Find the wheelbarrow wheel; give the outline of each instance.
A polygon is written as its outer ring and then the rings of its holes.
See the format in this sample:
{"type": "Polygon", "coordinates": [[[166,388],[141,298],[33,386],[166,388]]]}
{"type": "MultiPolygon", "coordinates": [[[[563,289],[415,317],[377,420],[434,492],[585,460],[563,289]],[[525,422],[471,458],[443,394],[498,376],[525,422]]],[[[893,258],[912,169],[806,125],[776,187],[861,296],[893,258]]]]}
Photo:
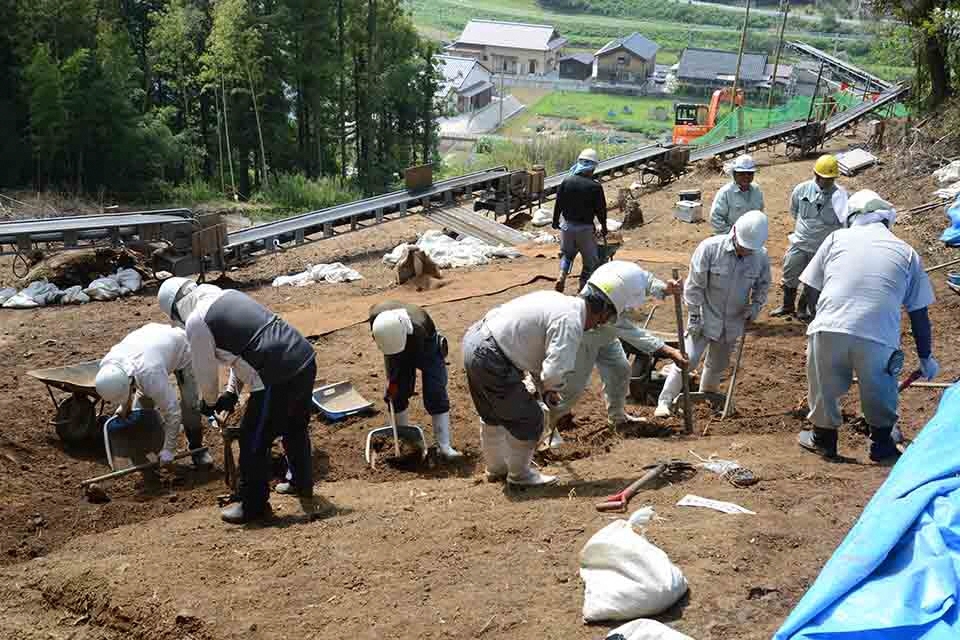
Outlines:
{"type": "Polygon", "coordinates": [[[85,396],[75,394],[60,402],[53,422],[58,436],[63,442],[70,444],[78,444],[90,441],[98,436],[98,428],[95,403],[85,396]]]}

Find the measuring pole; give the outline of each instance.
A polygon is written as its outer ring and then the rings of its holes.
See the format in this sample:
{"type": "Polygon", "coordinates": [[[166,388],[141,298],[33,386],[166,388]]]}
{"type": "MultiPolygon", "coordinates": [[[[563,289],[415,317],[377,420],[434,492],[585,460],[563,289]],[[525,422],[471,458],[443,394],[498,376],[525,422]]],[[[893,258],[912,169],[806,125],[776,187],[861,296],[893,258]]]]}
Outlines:
{"type": "Polygon", "coordinates": [[[750,0],[746,0],[746,9],[742,31],[740,45],[737,62],[733,86],[733,92],[731,98],[731,109],[730,113],[732,114],[736,107],[736,100],[742,60],[746,43],[750,8],[750,0]]]}
{"type": "Polygon", "coordinates": [[[769,128],[770,126],[772,104],[774,91],[777,83],[777,77],[783,46],[783,42],[789,9],[789,0],[783,0],[782,7],[783,15],[779,35],[778,43],[771,81],[771,86],[768,95],[767,107],[768,115],[767,127],[769,128]]]}

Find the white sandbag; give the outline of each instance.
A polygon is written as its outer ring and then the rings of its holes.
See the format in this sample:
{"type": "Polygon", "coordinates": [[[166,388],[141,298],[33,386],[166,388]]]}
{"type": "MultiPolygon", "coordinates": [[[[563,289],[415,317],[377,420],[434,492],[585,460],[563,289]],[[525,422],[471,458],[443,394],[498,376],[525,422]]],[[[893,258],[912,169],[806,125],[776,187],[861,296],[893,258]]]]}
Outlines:
{"type": "Polygon", "coordinates": [[[61,292],[57,286],[45,280],[33,281],[24,289],[19,294],[25,296],[36,302],[38,306],[43,306],[54,303],[59,299],[61,292]]]}
{"type": "Polygon", "coordinates": [[[22,309],[33,308],[42,306],[30,297],[22,293],[17,293],[6,300],[3,304],[3,308],[16,309],[22,309]]]}
{"type": "Polygon", "coordinates": [[[942,185],[957,182],[960,178],[960,161],[954,160],[947,165],[938,169],[933,172],[933,176],[937,179],[939,184],[942,185]]]}
{"type": "Polygon", "coordinates": [[[670,560],[665,553],[633,530],[627,520],[617,520],[593,535],[580,552],[580,575],[585,584],[583,619],[588,622],[631,620],[657,614],[669,608],[687,592],[687,583],[682,573],[670,560]]]}
{"type": "Polygon", "coordinates": [[[559,240],[554,234],[547,232],[541,232],[541,233],[533,237],[532,242],[537,245],[552,244],[558,244],[559,240]]]}
{"type": "Polygon", "coordinates": [[[60,300],[60,304],[82,304],[90,302],[90,297],[84,293],[82,287],[78,285],[74,285],[63,291],[60,300]]]}
{"type": "Polygon", "coordinates": [[[552,224],[553,217],[553,213],[541,207],[532,215],[532,222],[533,226],[538,227],[546,226],[552,224]]]}
{"type": "Polygon", "coordinates": [[[694,640],[691,637],[677,631],[657,621],[648,619],[638,619],[611,630],[605,640],[694,640]]]}
{"type": "Polygon", "coordinates": [[[280,276],[274,279],[272,286],[276,287],[287,286],[307,286],[318,282],[339,283],[362,279],[362,274],[338,262],[330,264],[309,265],[306,271],[290,276],[280,276]]]}
{"type": "MultiPolygon", "coordinates": [[[[488,264],[493,258],[515,258],[523,255],[514,248],[500,245],[494,246],[472,237],[466,237],[458,241],[437,230],[427,230],[417,242],[416,246],[430,257],[438,267],[443,268],[474,266],[488,264]]],[[[394,265],[404,257],[409,250],[405,245],[400,245],[383,257],[383,262],[390,265],[394,265]]]]}
{"type": "Polygon", "coordinates": [[[120,297],[122,288],[119,282],[115,276],[106,276],[108,277],[99,278],[90,283],[83,291],[91,300],[106,301],[113,300],[120,297]]]}
{"type": "Polygon", "coordinates": [[[607,227],[608,231],[613,232],[620,230],[623,224],[622,222],[612,218],[607,218],[607,227]]]}
{"type": "Polygon", "coordinates": [[[136,270],[128,268],[122,268],[117,271],[115,277],[121,288],[121,295],[126,295],[132,292],[135,292],[142,288],[142,276],[136,270]]]}
{"type": "Polygon", "coordinates": [[[17,294],[17,290],[15,288],[11,288],[0,288],[0,305],[1,305],[11,298],[17,294]]]}

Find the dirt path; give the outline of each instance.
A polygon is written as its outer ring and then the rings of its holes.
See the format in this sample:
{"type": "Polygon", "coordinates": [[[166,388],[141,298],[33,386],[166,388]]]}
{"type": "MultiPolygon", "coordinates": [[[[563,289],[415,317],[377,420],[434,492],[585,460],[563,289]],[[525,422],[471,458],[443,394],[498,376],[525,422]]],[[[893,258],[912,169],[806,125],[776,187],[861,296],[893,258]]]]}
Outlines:
{"type": "MultiPolygon", "coordinates": [[[[581,626],[582,587],[576,573],[578,549],[607,520],[594,512],[592,502],[634,478],[641,466],[661,457],[717,454],[750,465],[764,480],[752,489],[738,490],[704,473],[682,484],[644,493],[634,505],[654,504],[662,518],[648,534],[683,570],[692,586],[689,598],[660,618],[696,638],[766,638],[772,633],[809,585],[887,473],[874,465],[828,465],[799,451],[793,441],[804,421],[788,414],[805,393],[803,325],[762,317],[746,352],[737,396],[741,417],[710,425],[711,438],[619,439],[598,431],[606,419],[597,380],[576,410],[576,422],[549,468],[561,474],[561,488],[506,496],[501,488],[477,482],[481,463],[476,419],[460,368],[460,339],[467,327],[490,308],[519,294],[549,286],[543,281],[494,295],[432,306],[430,312],[452,342],[450,390],[455,442],[467,455],[462,466],[368,470],[361,459],[365,431],[383,424],[383,414],[353,418],[332,425],[313,418],[314,467],[323,491],[342,508],[338,517],[310,525],[281,520],[281,526],[248,530],[224,529],[212,501],[222,490],[222,478],[179,468],[156,494],[144,494],[138,480],[127,479],[108,487],[112,502],[97,506],[81,500],[75,483],[105,470],[100,449],[64,450],[48,422],[53,412],[45,388],[25,375],[26,370],[97,358],[132,329],[148,321],[163,321],[150,290],[124,301],[73,308],[0,313],[0,357],[6,366],[0,386],[0,564],[4,564],[0,603],[0,638],[228,638],[601,637],[604,629],[581,626]],[[742,503],[758,515],[738,517],[672,506],[687,492],[742,503]]],[[[430,226],[417,217],[268,257],[229,275],[234,284],[276,309],[313,309],[329,315],[389,297],[393,274],[379,261],[384,252],[430,226]],[[348,262],[367,278],[357,283],[278,289],[267,286],[275,275],[334,260],[348,262]]],[[[627,234],[627,249],[665,256],[689,255],[709,229],[672,220],[670,213],[677,189],[702,187],[707,203],[725,179],[700,171],[642,200],[648,224],[627,234]]],[[[358,324],[316,339],[320,383],[349,379],[372,401],[383,395],[382,362],[364,326],[358,324]]],[[[812,161],[794,163],[762,153],[759,178],[771,215],[770,251],[776,279],[791,222],[785,206],[794,184],[808,177],[812,161]]],[[[959,376],[957,341],[949,339],[959,306],[939,276],[935,280],[939,303],[931,310],[943,381],[959,376]]],[[[876,168],[845,183],[850,190],[889,180],[890,197],[900,208],[928,200],[931,184],[899,185],[876,168]]],[[[902,396],[902,427],[911,435],[933,415],[939,395],[933,390],[915,390],[902,396]]],[[[902,229],[921,251],[943,252],[927,239],[938,220],[902,229]]],[[[864,461],[865,438],[846,429],[840,443],[845,453],[864,461]]],[[[503,265],[447,273],[460,284],[472,278],[495,279],[503,265]]],[[[557,260],[526,257],[509,268],[554,273],[557,260]]],[[[672,309],[657,313],[652,329],[673,332],[672,309]]],[[[411,404],[411,419],[427,427],[430,423],[417,397],[411,404]]],[[[666,260],[644,265],[664,278],[674,265],[666,260]]],[[[852,395],[844,409],[853,418],[858,408],[852,395]]],[[[774,287],[767,309],[780,302],[774,287]]],[[[908,346],[907,369],[916,364],[908,346]]],[[[289,516],[293,505],[279,502],[289,516]]],[[[649,417],[651,408],[633,407],[649,417]]]]}

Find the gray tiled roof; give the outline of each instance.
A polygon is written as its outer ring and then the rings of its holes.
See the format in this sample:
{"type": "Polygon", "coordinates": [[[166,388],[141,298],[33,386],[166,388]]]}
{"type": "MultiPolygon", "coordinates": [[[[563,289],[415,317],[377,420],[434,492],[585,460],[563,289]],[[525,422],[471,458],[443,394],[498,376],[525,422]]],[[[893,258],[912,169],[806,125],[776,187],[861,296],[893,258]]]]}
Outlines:
{"type": "MultiPolygon", "coordinates": [[[[734,52],[706,49],[687,48],[682,53],[677,74],[679,79],[714,80],[719,76],[733,76],[736,72],[738,53],[734,52]]],[[[742,81],[755,82],[761,82],[765,80],[765,72],[767,60],[767,54],[760,54],[744,53],[741,65],[740,76],[742,81]]]]}
{"type": "Polygon", "coordinates": [[[592,65],[595,57],[591,54],[581,53],[579,54],[574,54],[566,56],[560,59],[560,62],[574,60],[582,64],[587,65],[592,65]]]}
{"type": "Polygon", "coordinates": [[[632,34],[625,37],[616,39],[609,42],[595,54],[598,57],[622,46],[635,55],[646,60],[651,60],[657,52],[659,47],[656,43],[646,38],[636,31],[632,34]]]}

